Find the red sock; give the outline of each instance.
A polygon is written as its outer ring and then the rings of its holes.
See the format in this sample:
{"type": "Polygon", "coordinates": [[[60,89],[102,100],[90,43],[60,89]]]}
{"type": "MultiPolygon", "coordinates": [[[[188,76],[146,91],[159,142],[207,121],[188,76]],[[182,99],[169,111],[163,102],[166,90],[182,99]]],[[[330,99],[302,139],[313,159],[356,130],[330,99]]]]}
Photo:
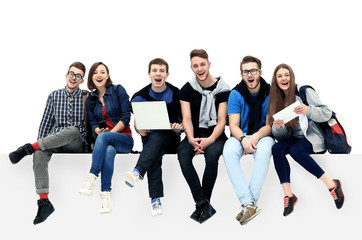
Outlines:
{"type": "Polygon", "coordinates": [[[40,148],[38,142],[34,143],[33,142],[32,146],[35,152],[35,150],[40,150],[40,148]]]}
{"type": "Polygon", "coordinates": [[[40,199],[48,199],[48,193],[42,193],[40,194],[39,195],[40,199]]]}

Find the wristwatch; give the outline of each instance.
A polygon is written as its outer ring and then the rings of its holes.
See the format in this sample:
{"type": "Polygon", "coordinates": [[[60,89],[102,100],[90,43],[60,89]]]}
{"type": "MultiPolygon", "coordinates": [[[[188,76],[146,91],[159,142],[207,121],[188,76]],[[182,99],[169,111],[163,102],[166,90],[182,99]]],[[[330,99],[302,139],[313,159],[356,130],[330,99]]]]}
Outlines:
{"type": "Polygon", "coordinates": [[[244,135],[239,138],[239,142],[242,143],[242,141],[245,137],[245,135],[244,135]]]}

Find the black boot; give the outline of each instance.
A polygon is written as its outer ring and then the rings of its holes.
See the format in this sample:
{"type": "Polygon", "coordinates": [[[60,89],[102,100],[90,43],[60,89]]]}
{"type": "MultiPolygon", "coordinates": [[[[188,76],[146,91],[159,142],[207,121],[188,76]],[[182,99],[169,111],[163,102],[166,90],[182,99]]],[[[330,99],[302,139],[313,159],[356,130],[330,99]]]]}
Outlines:
{"type": "Polygon", "coordinates": [[[28,155],[30,155],[34,153],[34,150],[31,144],[29,143],[26,144],[20,147],[15,151],[10,153],[9,156],[10,159],[13,164],[14,164],[18,163],[21,159],[28,155]]]}
{"type": "Polygon", "coordinates": [[[55,210],[52,204],[49,200],[50,199],[40,199],[37,201],[38,207],[38,211],[36,216],[33,222],[34,225],[38,224],[46,220],[54,211],[55,210]]]}
{"type": "Polygon", "coordinates": [[[199,223],[201,224],[213,216],[216,212],[216,211],[212,206],[208,200],[206,200],[206,203],[202,205],[200,209],[201,209],[201,213],[199,219],[199,223]]]}

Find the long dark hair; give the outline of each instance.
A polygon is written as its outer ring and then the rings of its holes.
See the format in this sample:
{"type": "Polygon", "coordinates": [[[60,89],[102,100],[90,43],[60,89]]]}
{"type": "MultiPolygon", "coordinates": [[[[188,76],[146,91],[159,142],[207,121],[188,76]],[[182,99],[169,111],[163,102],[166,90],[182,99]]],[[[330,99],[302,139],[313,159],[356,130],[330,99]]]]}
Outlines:
{"type": "MultiPolygon", "coordinates": [[[[268,112],[268,122],[271,126],[274,120],[273,115],[296,101],[296,86],[295,77],[294,73],[292,69],[289,65],[282,63],[277,66],[274,71],[271,84],[269,97],[268,112]],[[287,96],[284,93],[279,87],[277,81],[277,72],[281,69],[286,69],[289,71],[290,79],[290,85],[287,96]]],[[[294,119],[284,125],[288,128],[296,126],[296,119],[294,119]]]]}
{"type": "Polygon", "coordinates": [[[104,63],[100,62],[95,62],[91,67],[89,71],[87,85],[88,89],[92,91],[92,90],[96,89],[96,86],[94,84],[92,79],[93,75],[93,74],[99,65],[103,65],[106,69],[109,76],[106,83],[105,87],[107,88],[108,87],[113,83],[110,77],[109,70],[107,66],[104,63]]]}

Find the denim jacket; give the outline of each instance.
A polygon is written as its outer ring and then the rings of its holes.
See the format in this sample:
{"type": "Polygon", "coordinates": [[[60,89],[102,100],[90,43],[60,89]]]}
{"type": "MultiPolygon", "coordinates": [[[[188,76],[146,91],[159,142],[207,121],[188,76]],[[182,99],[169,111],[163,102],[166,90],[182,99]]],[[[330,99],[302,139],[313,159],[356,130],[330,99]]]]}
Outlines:
{"type": "MultiPolygon", "coordinates": [[[[113,125],[116,125],[121,120],[126,127],[130,123],[130,113],[131,109],[130,107],[129,96],[124,88],[120,85],[113,85],[113,84],[107,87],[103,98],[105,105],[106,112],[109,118],[113,125]]],[[[93,131],[98,127],[98,122],[102,121],[104,120],[103,116],[102,111],[103,106],[97,95],[97,91],[91,92],[86,101],[86,111],[88,118],[90,124],[93,131]],[[95,106],[93,111],[91,111],[90,106],[90,101],[91,97],[96,97],[97,99],[95,106]]]]}

